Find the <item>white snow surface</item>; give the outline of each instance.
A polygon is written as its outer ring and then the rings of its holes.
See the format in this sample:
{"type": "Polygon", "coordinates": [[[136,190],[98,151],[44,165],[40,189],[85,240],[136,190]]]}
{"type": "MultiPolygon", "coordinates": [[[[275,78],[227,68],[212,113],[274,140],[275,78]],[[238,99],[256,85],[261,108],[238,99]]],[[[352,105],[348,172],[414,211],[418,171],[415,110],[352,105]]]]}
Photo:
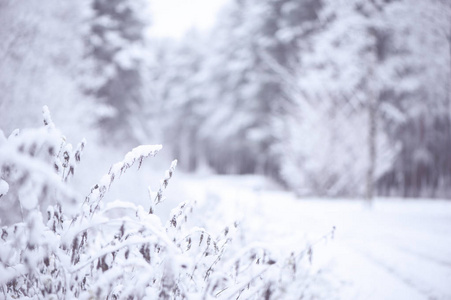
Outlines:
{"type": "MultiPolygon", "coordinates": [[[[166,201],[156,206],[156,213],[165,223],[171,210],[183,201],[197,201],[191,221],[196,228],[204,228],[215,235],[235,221],[239,221],[240,239],[244,239],[243,245],[260,244],[271,250],[276,258],[285,257],[293,251],[298,253],[331,231],[332,227],[336,227],[334,240],[314,244],[312,264],[305,264],[318,279],[308,283],[317,299],[341,299],[345,300],[376,299],[451,299],[451,201],[422,199],[376,199],[370,210],[361,199],[299,199],[269,180],[258,176],[222,176],[207,174],[192,175],[176,170],[164,194],[166,201]]],[[[142,205],[146,212],[150,204],[147,189],[150,183],[152,190],[158,189],[158,180],[163,179],[170,162],[164,162],[159,159],[146,160],[140,170],[124,174],[114,182],[104,201],[109,202],[119,199],[142,205]]],[[[84,171],[81,164],[82,178],[86,180],[94,175],[84,171]]],[[[95,169],[101,172],[109,171],[107,166],[97,165],[95,169]]],[[[94,158],[90,161],[88,154],[83,160],[88,159],[88,166],[99,162],[94,158]]],[[[82,185],[90,187],[91,183],[82,185]]],[[[94,178],[102,178],[96,174],[94,178]]]]}
{"type": "Polygon", "coordinates": [[[451,299],[451,201],[441,200],[430,200],[376,199],[370,209],[363,201],[342,199],[298,199],[292,194],[284,191],[264,178],[255,176],[197,176],[177,174],[168,190],[168,201],[180,199],[189,200],[197,200],[199,213],[210,218],[205,225],[210,231],[222,229],[221,225],[236,220],[240,221],[240,226],[249,241],[264,244],[278,255],[288,255],[292,250],[301,251],[309,244],[313,243],[312,272],[324,279],[316,282],[313,289],[318,290],[321,299],[451,299]],[[335,240],[314,244],[319,239],[330,231],[336,225],[335,240]]]}
{"type": "Polygon", "coordinates": [[[7,194],[9,190],[9,186],[7,182],[1,179],[0,180],[0,197],[7,194]]]}

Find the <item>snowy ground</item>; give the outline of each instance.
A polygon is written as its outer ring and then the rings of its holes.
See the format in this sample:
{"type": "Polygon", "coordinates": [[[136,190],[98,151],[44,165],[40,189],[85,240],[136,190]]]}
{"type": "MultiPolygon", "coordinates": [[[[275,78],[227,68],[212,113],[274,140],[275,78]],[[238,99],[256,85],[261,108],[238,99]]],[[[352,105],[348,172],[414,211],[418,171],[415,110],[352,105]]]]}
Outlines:
{"type": "Polygon", "coordinates": [[[292,194],[282,191],[261,177],[215,176],[191,176],[179,174],[172,183],[172,192],[167,197],[196,199],[203,215],[214,219],[211,224],[240,220],[242,229],[250,239],[266,243],[276,251],[284,252],[304,249],[307,242],[313,243],[336,226],[335,238],[332,242],[315,244],[311,268],[330,283],[321,287],[329,290],[321,294],[340,299],[451,299],[451,202],[443,201],[378,199],[370,211],[361,201],[347,200],[296,199],[292,194]]]}
{"type": "MultiPolygon", "coordinates": [[[[166,192],[167,200],[156,212],[164,219],[172,208],[182,201],[197,200],[198,226],[206,227],[210,231],[222,231],[225,225],[238,221],[247,243],[255,241],[265,243],[273,252],[287,256],[292,251],[300,252],[310,244],[314,244],[311,272],[319,279],[309,284],[319,299],[451,299],[451,201],[423,200],[377,199],[370,210],[362,201],[341,199],[296,199],[293,194],[284,191],[275,184],[261,177],[253,176],[188,175],[177,171],[166,192]],[[337,226],[334,240],[315,244],[321,237],[330,232],[333,226],[337,226]]],[[[158,188],[158,180],[162,178],[166,164],[152,158],[140,171],[130,170],[113,186],[107,198],[130,201],[148,207],[147,187],[150,183],[153,189],[158,188]]],[[[98,174],[89,174],[80,170],[85,180],[89,177],[98,178],[109,168],[107,164],[97,166],[98,174]]],[[[86,158],[90,167],[98,160],[86,158]]],[[[95,183],[94,179],[85,184],[84,190],[95,183]]],[[[117,161],[116,156],[109,161],[117,161]]]]}

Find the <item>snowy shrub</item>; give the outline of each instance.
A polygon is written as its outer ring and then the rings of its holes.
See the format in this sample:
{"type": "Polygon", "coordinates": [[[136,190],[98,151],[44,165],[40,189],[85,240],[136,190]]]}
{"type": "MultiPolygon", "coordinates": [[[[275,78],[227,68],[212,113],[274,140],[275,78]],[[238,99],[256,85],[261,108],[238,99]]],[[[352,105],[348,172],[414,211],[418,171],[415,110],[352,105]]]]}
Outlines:
{"type": "Polygon", "coordinates": [[[103,199],[113,182],[134,165],[140,167],[146,157],[155,156],[162,147],[158,145],[146,145],[137,147],[126,154],[123,160],[113,165],[91,190],[83,200],[66,184],[74,174],[77,165],[80,161],[86,142],[82,141],[74,150],[55,127],[47,107],[44,107],[44,127],[14,132],[9,138],[0,135],[0,213],[2,229],[0,243],[0,294],[7,299],[23,298],[42,299],[214,299],[275,299],[289,295],[301,295],[306,286],[299,282],[301,275],[305,280],[305,268],[301,267],[302,257],[311,257],[312,247],[298,254],[293,253],[287,258],[277,258],[263,245],[239,245],[231,246],[238,228],[237,222],[227,226],[219,236],[213,236],[206,229],[190,225],[190,219],[195,203],[183,202],[173,209],[167,221],[163,222],[154,212],[157,205],[165,199],[163,194],[176,167],[176,160],[172,163],[163,180],[158,191],[154,192],[149,187],[150,209],[145,209],[132,203],[118,201],[104,203],[103,199]]]}

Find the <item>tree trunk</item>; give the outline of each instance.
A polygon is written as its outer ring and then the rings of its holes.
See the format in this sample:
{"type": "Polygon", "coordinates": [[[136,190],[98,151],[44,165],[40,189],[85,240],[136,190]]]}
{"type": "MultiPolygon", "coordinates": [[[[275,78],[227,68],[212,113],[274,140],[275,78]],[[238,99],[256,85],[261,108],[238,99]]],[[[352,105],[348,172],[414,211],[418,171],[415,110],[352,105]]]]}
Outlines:
{"type": "MultiPolygon", "coordinates": [[[[366,199],[368,206],[372,205],[374,195],[375,175],[376,162],[377,154],[376,146],[377,130],[377,95],[374,84],[368,83],[367,89],[368,93],[368,138],[367,144],[368,156],[368,162],[366,184],[366,199]]],[[[373,70],[374,66],[370,64],[369,69],[369,73],[368,82],[374,82],[374,72],[373,70]]]]}

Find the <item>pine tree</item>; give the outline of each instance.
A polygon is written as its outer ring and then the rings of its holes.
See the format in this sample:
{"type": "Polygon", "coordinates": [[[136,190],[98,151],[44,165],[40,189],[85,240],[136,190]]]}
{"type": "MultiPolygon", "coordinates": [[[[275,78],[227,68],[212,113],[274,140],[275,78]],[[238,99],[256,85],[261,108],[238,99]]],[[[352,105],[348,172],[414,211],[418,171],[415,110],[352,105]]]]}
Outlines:
{"type": "Polygon", "coordinates": [[[144,57],[145,31],[148,17],[147,8],[145,1],[116,0],[93,0],[92,4],[93,14],[87,39],[87,56],[93,61],[93,68],[92,81],[87,88],[87,93],[92,95],[101,103],[105,104],[110,108],[97,120],[104,131],[103,141],[107,141],[111,139],[120,141],[135,142],[138,138],[134,132],[142,125],[134,119],[144,104],[143,83],[145,66],[144,57]]]}
{"type": "Polygon", "coordinates": [[[381,92],[384,87],[380,80],[380,70],[375,68],[383,64],[390,50],[387,38],[388,34],[383,14],[384,4],[356,0],[350,3],[343,1],[323,1],[323,6],[318,15],[319,21],[307,47],[302,48],[299,54],[302,61],[301,70],[296,79],[299,84],[299,94],[293,120],[291,126],[299,129],[288,130],[287,145],[289,153],[283,164],[283,174],[292,187],[306,189],[302,192],[328,195],[349,194],[363,194],[365,183],[365,172],[367,177],[367,195],[371,199],[374,180],[385,169],[377,162],[376,150],[383,148],[385,136],[376,133],[379,128],[376,123],[381,92]],[[302,175],[300,180],[293,179],[294,172],[302,175]],[[381,166],[375,171],[376,164],[381,166]],[[361,128],[368,128],[365,133],[361,128]]]}
{"type": "MultiPolygon", "coordinates": [[[[87,5],[85,1],[65,2],[54,0],[50,0],[42,2],[1,1],[0,6],[0,77],[0,127],[8,136],[17,126],[27,127],[38,121],[34,113],[45,104],[52,108],[56,119],[67,121],[63,125],[77,121],[79,126],[90,118],[88,101],[85,101],[79,88],[80,82],[80,69],[84,62],[82,58],[83,52],[82,27],[87,5]]],[[[71,127],[66,133],[70,135],[74,133],[71,127]]]]}
{"type": "Polygon", "coordinates": [[[160,113],[164,118],[155,117],[159,119],[159,126],[164,133],[161,138],[172,151],[174,156],[179,159],[181,167],[193,172],[201,165],[204,151],[201,138],[202,124],[206,116],[205,110],[207,105],[205,96],[208,83],[204,82],[205,78],[205,44],[203,38],[197,33],[193,31],[176,44],[162,42],[161,46],[156,49],[158,60],[155,61],[155,76],[157,100],[160,113]]]}
{"type": "Polygon", "coordinates": [[[205,128],[214,128],[212,138],[207,138],[209,163],[220,172],[255,173],[270,175],[277,178],[279,174],[280,142],[279,121],[290,111],[291,95],[286,92],[284,79],[279,71],[290,73],[298,67],[297,54],[302,36],[310,29],[308,22],[315,19],[315,14],[319,7],[317,1],[274,1],[270,0],[262,1],[247,0],[232,2],[213,34],[211,57],[206,67],[211,86],[208,90],[206,98],[216,99],[221,108],[212,108],[205,123],[205,128]]]}
{"type": "Polygon", "coordinates": [[[445,153],[451,144],[450,100],[451,82],[451,3],[447,1],[436,0],[427,2],[421,2],[414,6],[408,1],[397,1],[391,7],[389,14],[396,24],[393,41],[399,51],[403,54],[402,58],[396,62],[395,66],[400,78],[396,81],[397,85],[390,93],[390,105],[396,109],[385,110],[385,114],[392,119],[387,127],[392,143],[397,143],[401,145],[401,149],[398,154],[393,168],[382,178],[380,186],[385,194],[394,194],[406,196],[415,196],[440,197],[449,194],[449,190],[451,161],[445,153]],[[400,119],[397,111],[403,112],[400,119]]]}

